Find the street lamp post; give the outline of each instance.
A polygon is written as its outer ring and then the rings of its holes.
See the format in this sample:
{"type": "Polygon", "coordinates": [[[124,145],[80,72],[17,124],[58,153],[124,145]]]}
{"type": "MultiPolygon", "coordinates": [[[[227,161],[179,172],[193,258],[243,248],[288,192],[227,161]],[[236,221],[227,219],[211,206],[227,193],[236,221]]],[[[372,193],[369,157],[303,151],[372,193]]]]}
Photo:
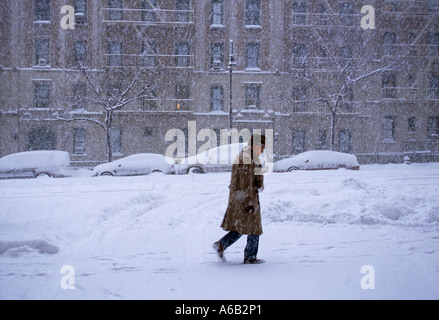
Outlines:
{"type": "Polygon", "coordinates": [[[230,46],[229,65],[228,63],[230,80],[229,85],[229,94],[230,92],[229,101],[229,133],[231,132],[232,126],[232,73],[235,66],[236,65],[234,52],[233,47],[233,40],[230,40],[230,46]]]}

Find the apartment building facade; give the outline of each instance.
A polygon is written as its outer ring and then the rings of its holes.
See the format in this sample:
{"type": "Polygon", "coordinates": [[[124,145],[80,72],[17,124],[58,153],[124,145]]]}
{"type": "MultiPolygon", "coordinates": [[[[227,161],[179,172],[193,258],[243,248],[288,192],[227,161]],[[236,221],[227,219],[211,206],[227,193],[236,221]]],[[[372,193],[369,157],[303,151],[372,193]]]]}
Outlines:
{"type": "Polygon", "coordinates": [[[241,0],[43,0],[19,1],[5,0],[0,5],[1,45],[0,52],[0,156],[25,150],[53,149],[69,151],[73,162],[91,165],[108,160],[109,153],[116,157],[145,152],[164,153],[172,141],[166,134],[178,128],[187,142],[189,123],[196,124],[197,130],[214,129],[219,145],[222,130],[228,130],[230,123],[238,130],[273,129],[275,158],[316,149],[329,149],[356,154],[362,162],[402,161],[404,154],[416,155],[418,161],[437,160],[439,145],[439,1],[347,1],[241,0]],[[74,9],[74,29],[65,28],[60,21],[70,12],[61,10],[67,4],[74,9]],[[373,13],[375,21],[367,20],[369,28],[362,27],[362,18],[373,13]],[[361,13],[364,5],[370,5],[375,12],[361,13]],[[231,42],[235,61],[230,72],[231,42]]]}

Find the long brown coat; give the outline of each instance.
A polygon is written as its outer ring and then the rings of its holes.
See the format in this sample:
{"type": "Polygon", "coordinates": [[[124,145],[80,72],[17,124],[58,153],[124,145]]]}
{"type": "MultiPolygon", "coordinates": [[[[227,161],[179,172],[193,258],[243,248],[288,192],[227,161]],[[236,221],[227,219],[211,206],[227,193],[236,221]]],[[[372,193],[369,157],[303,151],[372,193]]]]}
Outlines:
{"type": "Polygon", "coordinates": [[[254,235],[262,235],[261,213],[258,193],[258,189],[263,187],[263,176],[260,170],[260,161],[252,161],[249,147],[244,147],[239,156],[239,162],[237,158],[232,167],[231,182],[229,188],[230,189],[228,206],[221,227],[226,231],[235,231],[241,234],[254,235]],[[250,207],[253,207],[253,213],[248,212],[250,207]]]}

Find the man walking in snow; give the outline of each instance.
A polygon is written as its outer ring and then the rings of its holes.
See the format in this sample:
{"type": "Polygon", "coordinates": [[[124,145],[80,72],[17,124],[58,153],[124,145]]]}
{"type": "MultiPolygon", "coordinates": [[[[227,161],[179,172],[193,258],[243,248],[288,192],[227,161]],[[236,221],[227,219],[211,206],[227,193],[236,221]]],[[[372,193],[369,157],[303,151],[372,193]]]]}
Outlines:
{"type": "Polygon", "coordinates": [[[246,247],[244,251],[244,264],[256,264],[264,261],[257,259],[257,255],[259,242],[259,237],[262,233],[262,228],[259,198],[258,192],[263,190],[263,178],[261,164],[259,158],[263,152],[265,147],[265,135],[255,134],[250,137],[249,145],[243,148],[237,159],[233,161],[228,206],[221,227],[226,231],[230,231],[222,238],[213,244],[214,249],[216,250],[220,258],[224,261],[224,251],[244,234],[248,235],[246,247]]]}

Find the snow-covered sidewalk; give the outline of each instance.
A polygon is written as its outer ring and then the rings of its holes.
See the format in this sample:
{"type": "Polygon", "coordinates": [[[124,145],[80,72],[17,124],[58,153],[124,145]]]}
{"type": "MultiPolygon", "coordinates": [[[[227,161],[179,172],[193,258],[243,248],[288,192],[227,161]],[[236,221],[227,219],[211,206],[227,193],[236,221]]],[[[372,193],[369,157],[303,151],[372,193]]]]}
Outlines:
{"type": "Polygon", "coordinates": [[[266,175],[261,201],[264,232],[260,240],[259,257],[267,261],[263,265],[243,265],[244,236],[225,253],[229,263],[220,263],[210,246],[224,234],[220,227],[227,203],[230,173],[170,176],[159,174],[126,178],[98,177],[0,181],[0,299],[383,299],[439,299],[439,163],[429,164],[362,166],[359,172],[346,170],[283,173],[266,175]]]}

